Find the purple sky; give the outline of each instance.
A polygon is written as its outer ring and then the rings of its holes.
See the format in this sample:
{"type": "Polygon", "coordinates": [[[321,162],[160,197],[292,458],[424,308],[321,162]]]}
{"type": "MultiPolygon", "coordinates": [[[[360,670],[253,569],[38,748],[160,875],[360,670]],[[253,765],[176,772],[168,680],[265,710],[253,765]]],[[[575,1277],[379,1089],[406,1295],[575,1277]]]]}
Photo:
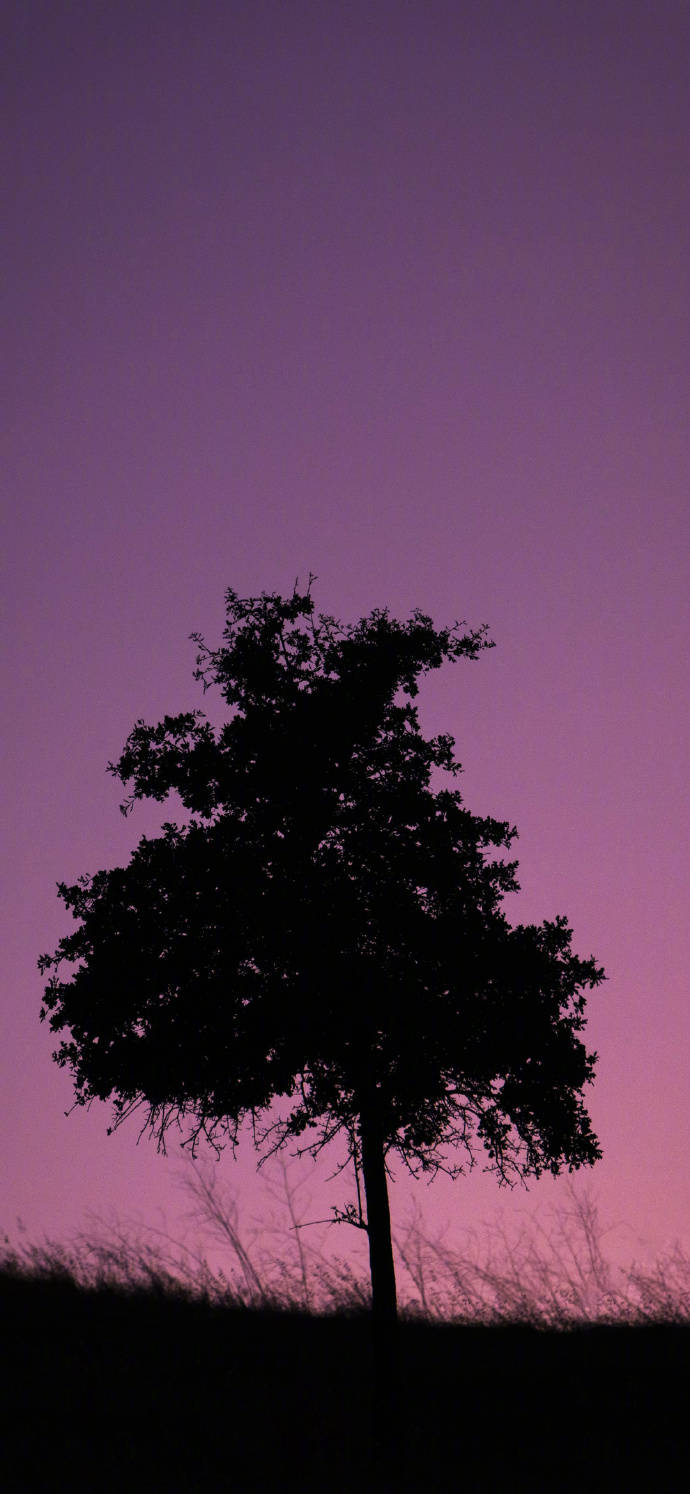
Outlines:
{"type": "MultiPolygon", "coordinates": [[[[7,705],[5,955],[2,1013],[2,1223],[64,1237],[93,1209],[176,1223],[186,1205],[176,1183],[179,1153],[162,1160],[131,1124],[109,1139],[107,1106],[66,1116],[72,1084],[49,1058],[56,1039],[37,1022],[43,984],[35,960],[73,926],[54,885],[118,863],[172,811],[143,808],[123,821],[120,785],[105,772],[137,718],[215,704],[193,681],[192,629],[219,643],[225,590],[288,592],[312,570],[316,608],[352,621],[381,604],[401,618],[418,605],[439,622],[489,623],[496,649],[429,679],[420,700],[423,729],[455,733],[468,808],[518,824],[521,892],[505,909],[514,922],[569,915],[577,954],[597,956],[610,980],[590,997],[589,1042],[601,1055],[589,1105],[606,1157],[590,1174],[603,1213],[655,1248],[690,1235],[687,869],[688,405],[690,8],[684,0],[293,0],[6,3],[3,8],[9,229],[3,290],[9,374],[5,398],[7,705]]],[[[563,1195],[561,1180],[507,1196],[478,1171],[466,1180],[416,1190],[429,1221],[457,1227],[563,1195]]],[[[261,1200],[251,1148],[221,1167],[248,1216],[261,1200]]],[[[343,1179],[314,1192],[321,1213],[351,1196],[343,1179]]],[[[403,1219],[411,1188],[393,1189],[394,1218],[403,1219]]],[[[336,1248],[359,1244],[343,1226],[336,1248]]]]}

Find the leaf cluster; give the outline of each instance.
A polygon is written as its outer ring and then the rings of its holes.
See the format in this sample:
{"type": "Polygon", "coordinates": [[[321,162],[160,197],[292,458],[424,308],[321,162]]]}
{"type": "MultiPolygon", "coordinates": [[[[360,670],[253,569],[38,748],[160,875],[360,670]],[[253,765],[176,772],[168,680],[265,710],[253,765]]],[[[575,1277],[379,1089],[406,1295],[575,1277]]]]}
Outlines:
{"type": "Polygon", "coordinates": [[[342,1131],[357,1162],[361,1109],[374,1107],[384,1146],[413,1169],[463,1171],[481,1143],[501,1178],[593,1162],[600,1154],[580,1095],[595,1066],[582,1041],[586,989],[604,980],[602,969],[573,955],[567,919],[510,928],[500,904],[517,887],[516,864],[489,854],[513,844],[515,827],[469,813],[454,782],[461,770],[450,734],[424,739],[414,703],[420,677],[449,661],[477,658],[490,644],[485,630],[439,629],[419,610],[401,624],[380,608],[350,627],[314,612],[310,581],[306,592],[244,599],[228,590],[223,645],[212,651],[197,633],[196,680],[220,689],[229,713],[217,731],[199,710],[165,718],[155,727],[138,720],[111,772],[130,788],[122,812],[144,797],[161,802],[175,790],[191,818],[186,826],[165,822],[158,838],[142,837],[128,864],[58,888],[79,927],[38,963],[52,971],[42,1011],[55,1032],[69,1031],[54,1057],[73,1072],[77,1104],[112,1099],[116,1125],[143,1105],[148,1129],[163,1146],[170,1124],[191,1126],[189,1140],[234,1141],[248,1116],[263,1154],[306,1132],[314,1152],[342,1131]],[[276,1100],[288,1102],[279,1118],[266,1119],[276,1100]],[[63,960],[76,967],[66,981],[57,974],[63,960]],[[436,789],[432,782],[439,773],[451,781],[436,789]]]}

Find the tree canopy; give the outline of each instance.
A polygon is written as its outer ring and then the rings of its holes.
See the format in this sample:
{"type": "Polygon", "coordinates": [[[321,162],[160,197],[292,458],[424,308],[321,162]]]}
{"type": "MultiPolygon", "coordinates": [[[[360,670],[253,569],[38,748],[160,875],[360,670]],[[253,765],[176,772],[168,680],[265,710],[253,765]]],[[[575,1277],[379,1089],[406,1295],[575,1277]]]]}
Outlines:
{"type": "Polygon", "coordinates": [[[128,865],[98,872],[57,890],[79,925],[38,966],[52,971],[40,1013],[63,1038],[54,1057],[73,1074],[77,1104],[112,1100],[116,1127],[136,1109],[161,1147],[172,1124],[181,1126],[194,1149],[199,1137],[235,1143],[248,1117],[263,1155],[292,1138],[314,1152],[342,1133],[357,1167],[367,1135],[381,1158],[397,1154],[412,1170],[462,1172],[480,1154],[504,1180],[593,1163],[601,1155],[582,1097],[597,1058],[584,1047],[585,991],[605,979],[595,961],[574,956],[567,918],[510,927],[500,903],[517,888],[516,863],[491,853],[509,849],[517,833],[509,823],[470,814],[454,781],[460,772],[451,734],[423,738],[415,704],[419,678],[447,662],[476,659],[491,644],[486,629],[438,628],[418,609],[403,623],[380,608],[350,626],[314,612],[310,578],[306,591],[244,599],[228,590],[223,645],[212,651],[197,633],[196,680],[219,688],[229,711],[217,730],[199,710],[168,717],[153,727],[138,719],[112,772],[129,790],[122,813],[144,798],[161,802],[175,790],[189,815],[188,824],[164,823],[159,837],[141,837],[128,865]],[[66,980],[57,972],[64,961],[73,967],[66,980]]]}

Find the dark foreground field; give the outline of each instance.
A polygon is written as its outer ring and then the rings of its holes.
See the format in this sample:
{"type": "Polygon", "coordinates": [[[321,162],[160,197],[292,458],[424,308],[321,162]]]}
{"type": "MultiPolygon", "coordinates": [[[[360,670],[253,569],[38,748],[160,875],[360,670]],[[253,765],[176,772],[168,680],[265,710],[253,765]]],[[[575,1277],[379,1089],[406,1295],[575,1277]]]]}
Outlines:
{"type": "Polygon", "coordinates": [[[401,1326],[402,1403],[394,1438],[399,1464],[385,1479],[373,1466],[371,1440],[372,1367],[368,1320],[365,1315],[320,1317],[216,1306],[144,1291],[86,1290],[64,1279],[33,1279],[6,1272],[0,1276],[3,1354],[7,1383],[3,1397],[2,1486],[9,1490],[221,1491],[402,1489],[423,1491],[626,1490],[636,1484],[659,1492],[685,1486],[690,1446],[688,1415],[690,1330],[687,1326],[591,1327],[560,1332],[523,1327],[470,1327],[406,1322],[401,1326]]]}

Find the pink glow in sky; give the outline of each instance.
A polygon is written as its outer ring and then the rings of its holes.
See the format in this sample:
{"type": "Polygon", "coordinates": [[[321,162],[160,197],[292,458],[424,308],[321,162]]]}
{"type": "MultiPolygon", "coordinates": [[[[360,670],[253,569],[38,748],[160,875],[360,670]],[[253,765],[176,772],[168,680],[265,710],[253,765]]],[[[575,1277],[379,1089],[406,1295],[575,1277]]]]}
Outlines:
{"type": "MultiPolygon", "coordinates": [[[[71,1114],[71,1081],[49,1058],[56,1039],[37,1021],[43,985],[35,960],[73,926],[55,885],[127,860],[138,839],[172,813],[154,806],[120,817],[120,786],[107,772],[137,718],[219,705],[193,682],[192,629],[220,642],[225,590],[288,592],[312,570],[316,608],[351,621],[383,604],[401,618],[418,605],[440,624],[488,622],[496,649],[429,678],[419,699],[424,730],[454,732],[468,808],[518,825],[521,893],[505,906],[513,922],[569,916],[577,954],[597,957],[610,979],[590,996],[588,1041],[601,1055],[589,1103],[605,1159],[587,1174],[604,1214],[656,1249],[690,1232],[687,842],[689,135],[690,8],[684,0],[293,0],[150,0],[103,5],[14,0],[4,6],[6,180],[11,207],[3,290],[9,375],[5,397],[6,593],[5,962],[2,1003],[2,1222],[61,1237],[81,1225],[88,1209],[176,1222],[186,1205],[175,1182],[180,1153],[163,1160],[131,1124],[108,1139],[109,1107],[71,1114]]],[[[562,1195],[560,1179],[508,1197],[478,1170],[465,1180],[416,1190],[428,1219],[456,1227],[562,1195]]],[[[250,1149],[221,1167],[249,1217],[262,1198],[250,1149]]],[[[320,1214],[351,1196],[345,1177],[327,1185],[313,1180],[320,1214]]],[[[393,1218],[403,1218],[412,1190],[402,1179],[393,1190],[393,1218]]]]}

